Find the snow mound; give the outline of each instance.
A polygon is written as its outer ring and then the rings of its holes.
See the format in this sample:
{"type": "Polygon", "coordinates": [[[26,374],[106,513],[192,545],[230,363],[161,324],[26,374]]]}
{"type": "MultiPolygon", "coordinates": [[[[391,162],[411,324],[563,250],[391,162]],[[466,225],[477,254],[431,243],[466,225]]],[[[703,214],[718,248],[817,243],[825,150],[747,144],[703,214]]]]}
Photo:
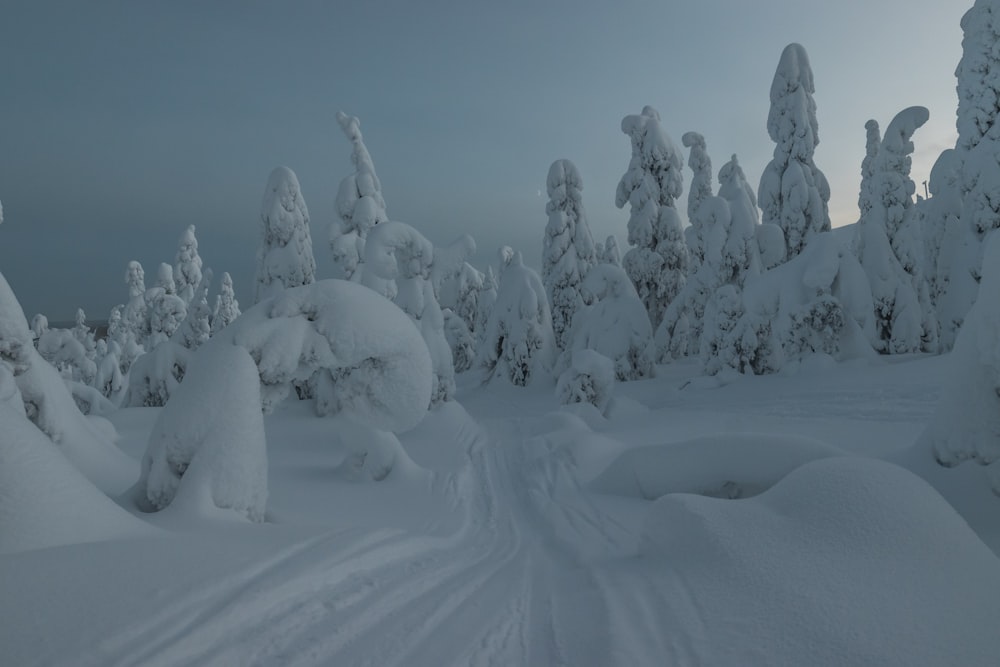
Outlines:
{"type": "Polygon", "coordinates": [[[13,401],[4,400],[0,405],[0,504],[0,554],[4,554],[82,542],[90,542],[150,535],[153,530],[118,507],[77,471],[49,439],[12,405],[13,401]]]}
{"type": "Polygon", "coordinates": [[[590,485],[594,491],[652,500],[671,493],[692,493],[714,497],[735,498],[756,495],[769,488],[798,467],[820,458],[843,456],[844,452],[819,440],[798,436],[759,434],[721,434],[674,443],[633,448],[620,456],[590,485]]]}
{"type": "Polygon", "coordinates": [[[241,348],[226,344],[214,344],[205,347],[196,357],[184,382],[163,409],[154,425],[143,460],[139,489],[156,510],[163,509],[176,500],[199,510],[206,503],[243,514],[253,521],[263,521],[267,494],[267,456],[257,368],[249,354],[241,348]]]}
{"type": "Polygon", "coordinates": [[[710,619],[711,629],[700,649],[703,664],[874,665],[995,664],[1000,645],[995,626],[1000,609],[1000,561],[938,493],[916,476],[895,465],[867,459],[842,457],[807,463],[757,499],[735,502],[688,495],[670,495],[656,502],[649,513],[640,550],[645,556],[660,559],[685,582],[684,589],[700,619],[710,619]]]}

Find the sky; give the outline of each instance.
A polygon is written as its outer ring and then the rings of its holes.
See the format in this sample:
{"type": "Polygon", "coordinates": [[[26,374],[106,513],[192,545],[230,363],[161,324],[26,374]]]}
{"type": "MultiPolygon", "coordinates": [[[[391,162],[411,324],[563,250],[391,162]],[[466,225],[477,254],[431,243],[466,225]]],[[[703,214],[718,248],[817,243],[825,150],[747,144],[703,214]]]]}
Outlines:
{"type": "Polygon", "coordinates": [[[510,244],[538,267],[545,224],[545,178],[554,159],[571,159],[582,173],[586,211],[595,239],[616,235],[624,253],[628,211],[614,208],[615,189],[631,158],[629,139],[619,130],[622,118],[652,104],[677,146],[686,130],[704,134],[715,173],[735,152],[753,186],[775,149],[766,132],[770,85],[783,47],[795,41],[807,48],[815,78],[820,140],[814,159],[831,184],[830,214],[835,226],[855,222],[867,119],[886,127],[895,113],[911,105],[927,106],[931,120],[914,135],[913,178],[920,193],[935,158],[955,141],[955,69],[962,54],[960,20],[972,0],[813,0],[577,1],[380,0],[329,2],[55,2],[7,2],[0,28],[0,193],[5,221],[0,227],[0,267],[29,317],[41,311],[52,321],[71,320],[79,306],[97,320],[128,299],[123,275],[130,259],[142,262],[150,286],[161,262],[173,263],[179,237],[194,223],[205,267],[231,272],[242,307],[250,307],[264,187],[271,169],[282,164],[296,171],[309,211],[319,278],[332,275],[328,241],[338,183],[351,172],[350,145],[335,120],[337,110],[357,116],[383,188],[389,217],[412,225],[440,247],[467,233],[478,241],[477,267],[495,261],[497,246],[510,244]]]}

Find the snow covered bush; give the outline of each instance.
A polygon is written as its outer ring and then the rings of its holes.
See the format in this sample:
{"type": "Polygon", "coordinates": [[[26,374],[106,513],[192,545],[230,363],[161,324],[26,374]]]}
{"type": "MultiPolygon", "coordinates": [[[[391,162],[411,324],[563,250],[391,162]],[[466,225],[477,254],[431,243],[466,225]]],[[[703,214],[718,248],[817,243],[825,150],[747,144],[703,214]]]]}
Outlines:
{"type": "Polygon", "coordinates": [[[776,143],[773,158],[766,167],[761,177],[758,193],[764,224],[776,224],[783,231],[786,247],[785,257],[790,260],[801,252],[813,235],[831,229],[828,211],[830,192],[828,182],[813,160],[814,151],[819,142],[813,74],[806,51],[801,45],[792,43],[783,50],[770,90],[770,108],[767,125],[769,136],[776,143]]]}
{"type": "Polygon", "coordinates": [[[983,275],[978,298],[963,323],[950,358],[951,376],[943,391],[939,405],[930,424],[921,437],[921,443],[931,448],[939,463],[950,467],[970,459],[986,467],[994,493],[1000,494],[1000,444],[1000,302],[996,297],[1000,284],[1000,233],[994,232],[989,236],[983,262],[983,275]]]}
{"type": "Polygon", "coordinates": [[[287,167],[277,167],[270,173],[261,207],[261,238],[257,253],[257,265],[254,304],[283,289],[315,282],[315,263],[309,226],[309,213],[295,173],[287,167]]]}
{"type": "Polygon", "coordinates": [[[475,339],[462,318],[450,309],[444,309],[442,313],[444,321],[444,332],[447,343],[451,349],[454,369],[455,373],[469,370],[473,366],[475,359],[475,339]]]}
{"type": "Polygon", "coordinates": [[[86,350],[71,330],[59,329],[48,329],[38,340],[37,349],[42,358],[58,370],[61,376],[67,379],[89,384],[93,382],[97,370],[95,361],[88,357],[86,350]]]}
{"type": "Polygon", "coordinates": [[[420,331],[430,352],[433,366],[432,405],[452,399],[455,391],[452,351],[445,336],[443,316],[435,295],[430,275],[435,256],[433,245],[411,226],[398,222],[385,222],[370,231],[365,248],[365,271],[388,282],[394,282],[397,290],[393,300],[413,321],[420,331]]]}
{"type": "Polygon", "coordinates": [[[566,349],[570,343],[568,338],[574,315],[584,304],[580,294],[580,285],[595,260],[594,242],[588,225],[582,202],[582,180],[576,166],[569,160],[562,159],[551,163],[546,184],[549,201],[546,205],[548,220],[543,238],[542,263],[542,279],[548,295],[552,314],[553,328],[556,344],[559,349],[566,349]]]}
{"type": "Polygon", "coordinates": [[[647,311],[654,329],[659,325],[664,310],[682,288],[688,271],[688,253],[684,240],[681,221],[675,207],[675,201],[682,191],[682,156],[661,126],[659,113],[647,105],[640,114],[626,116],[621,123],[622,131],[631,139],[632,155],[628,169],[618,184],[615,203],[618,209],[630,204],[630,217],[628,223],[628,243],[633,246],[623,258],[623,265],[647,311]]]}
{"type": "MultiPolygon", "coordinates": [[[[655,368],[653,354],[652,331],[647,314],[624,270],[614,265],[600,264],[590,270],[581,286],[581,291],[590,305],[583,307],[574,318],[571,339],[571,348],[564,353],[574,358],[579,350],[592,350],[611,360],[615,377],[622,381],[653,377],[655,368]]],[[[564,367],[568,364],[562,361],[559,367],[564,367]]]]}
{"type": "Polygon", "coordinates": [[[195,294],[197,286],[202,282],[202,260],[198,252],[198,242],[195,235],[195,225],[189,225],[181,237],[178,250],[175,258],[174,277],[177,294],[186,304],[190,303],[195,294]]]}
{"type": "Polygon", "coordinates": [[[898,353],[936,350],[937,327],[926,283],[923,277],[923,243],[914,214],[912,198],[915,186],[910,177],[910,155],[913,151],[912,134],[928,120],[928,110],[922,107],[912,107],[899,112],[887,128],[875,161],[870,189],[872,196],[869,210],[858,223],[855,247],[869,280],[875,311],[875,336],[871,342],[880,353],[898,353]]]}
{"type": "MultiPolygon", "coordinates": [[[[337,119],[345,135],[352,144],[352,162],[355,171],[340,182],[335,204],[342,224],[332,223],[329,232],[329,241],[335,268],[334,277],[359,282],[364,279],[365,243],[368,234],[373,227],[388,220],[386,205],[372,159],[364,143],[358,118],[338,112],[337,119]]],[[[391,285],[368,279],[367,284],[381,294],[391,298],[393,289],[391,285]]]]}
{"type": "Polygon", "coordinates": [[[172,340],[167,340],[148,352],[138,357],[132,365],[128,375],[128,387],[123,398],[123,407],[159,407],[165,405],[183,380],[186,374],[191,355],[190,349],[172,340]]]}
{"type": "Polygon", "coordinates": [[[340,280],[326,280],[286,290],[254,306],[211,340],[203,354],[211,354],[217,345],[234,344],[247,349],[257,366],[261,392],[260,405],[266,413],[287,396],[294,384],[308,383],[313,389],[312,397],[317,415],[339,417],[338,426],[350,431],[356,454],[353,460],[363,462],[362,469],[373,479],[383,479],[397,467],[414,466],[391,431],[409,430],[422,420],[430,403],[433,378],[431,358],[423,338],[412,321],[399,307],[366,287],[340,280]]]}
{"type": "Polygon", "coordinates": [[[120,349],[117,342],[113,341],[100,340],[97,344],[97,370],[93,386],[104,395],[116,403],[123,386],[123,378],[120,367],[120,349]]]}
{"type": "Polygon", "coordinates": [[[571,352],[572,359],[569,368],[559,376],[556,387],[556,396],[561,404],[588,403],[595,406],[603,415],[612,397],[616,375],[614,362],[606,357],[590,349],[578,349],[571,352]]]}
{"type": "Polygon", "coordinates": [[[195,358],[188,375],[159,415],[153,427],[142,462],[142,469],[137,491],[141,493],[140,506],[150,505],[152,509],[161,510],[174,503],[196,510],[203,509],[205,503],[238,512],[253,521],[263,522],[267,497],[267,461],[264,425],[260,405],[260,387],[256,365],[245,349],[228,344],[203,349],[195,358]]]}
{"type": "Polygon", "coordinates": [[[843,308],[840,302],[829,294],[823,294],[791,314],[791,321],[787,345],[791,357],[798,358],[810,353],[821,353],[833,356],[839,352],[839,340],[846,322],[843,308]]]}
{"type": "Polygon", "coordinates": [[[520,253],[514,253],[508,265],[502,271],[496,301],[483,328],[483,335],[477,354],[477,365],[487,371],[487,379],[501,376],[516,386],[524,386],[542,376],[547,376],[552,366],[556,347],[545,289],[537,273],[524,265],[520,253]]]}

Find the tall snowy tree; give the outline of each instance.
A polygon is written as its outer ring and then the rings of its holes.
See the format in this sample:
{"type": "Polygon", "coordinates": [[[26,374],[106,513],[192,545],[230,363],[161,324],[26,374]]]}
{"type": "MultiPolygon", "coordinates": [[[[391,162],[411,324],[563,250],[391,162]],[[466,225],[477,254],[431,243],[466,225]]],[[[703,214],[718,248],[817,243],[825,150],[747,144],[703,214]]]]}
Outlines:
{"type": "Polygon", "coordinates": [[[174,277],[177,293],[181,297],[185,304],[189,304],[194,296],[197,287],[201,281],[202,275],[202,260],[198,252],[198,244],[195,234],[195,226],[190,224],[181,237],[178,250],[175,258],[174,277]]]}
{"type": "Polygon", "coordinates": [[[800,253],[813,235],[831,229],[828,211],[830,189],[826,178],[816,166],[813,159],[815,149],[819,142],[813,73],[805,50],[800,44],[788,44],[782,53],[770,90],[771,105],[767,124],[769,136],[776,144],[772,158],[762,174],[758,194],[764,223],[774,223],[783,230],[786,246],[786,259],[790,260],[800,253]]]}
{"type": "Polygon", "coordinates": [[[613,235],[609,235],[603,244],[597,244],[598,248],[595,251],[598,263],[605,264],[610,264],[616,266],[621,266],[621,257],[616,237],[613,235]]]}
{"type": "Polygon", "coordinates": [[[757,239],[759,222],[756,197],[734,153],[729,162],[721,168],[718,176],[720,184],[719,197],[728,202],[730,215],[720,259],[719,275],[722,283],[735,285],[742,289],[749,276],[759,274],[762,270],[762,266],[757,239]]]}
{"type": "Polygon", "coordinates": [[[295,173],[287,167],[277,167],[270,174],[261,206],[261,240],[258,249],[254,304],[273,295],[281,290],[315,282],[316,269],[309,226],[309,214],[295,173]]]}
{"type": "Polygon", "coordinates": [[[875,162],[881,143],[880,129],[877,120],[871,119],[865,123],[866,135],[866,153],[861,166],[861,183],[859,191],[858,205],[862,219],[870,211],[875,202],[876,195],[873,191],[873,185],[875,169],[875,162]]]}
{"type": "Polygon", "coordinates": [[[628,170],[619,181],[615,202],[618,209],[630,204],[630,217],[628,223],[628,243],[633,246],[624,256],[623,265],[646,308],[654,328],[659,325],[664,310],[683,287],[688,268],[688,252],[684,241],[681,221],[675,207],[675,201],[682,191],[682,156],[662,127],[658,111],[647,105],[640,114],[626,116],[621,123],[622,131],[631,139],[632,155],[628,170]]]}
{"type": "Polygon", "coordinates": [[[940,253],[945,273],[938,282],[943,293],[938,298],[937,307],[941,324],[943,346],[947,348],[954,342],[957,331],[976,298],[981,274],[983,247],[987,234],[1000,225],[1000,155],[997,124],[1000,119],[1000,3],[996,0],[977,0],[962,18],[963,40],[963,54],[955,73],[957,80],[958,104],[956,125],[958,130],[957,160],[961,162],[960,196],[962,203],[960,223],[948,236],[942,246],[940,253]]]}
{"type": "Polygon", "coordinates": [[[210,323],[211,309],[208,304],[208,293],[213,277],[212,269],[206,269],[191,301],[188,307],[186,317],[177,328],[170,341],[190,350],[195,350],[210,339],[211,333],[210,323]]]}
{"type": "Polygon", "coordinates": [[[122,321],[126,339],[131,339],[131,342],[122,347],[124,351],[133,344],[141,347],[145,342],[150,332],[148,310],[146,300],[145,275],[141,264],[136,261],[130,261],[127,266],[125,280],[128,286],[129,298],[122,312],[122,321]]]}
{"type": "Polygon", "coordinates": [[[584,305],[580,292],[580,286],[589,269],[595,262],[594,242],[588,225],[582,202],[582,180],[576,166],[570,160],[560,159],[551,164],[547,178],[547,191],[549,198],[546,208],[548,219],[543,239],[542,264],[542,278],[549,298],[556,344],[561,349],[566,349],[574,315],[584,305]]]}
{"type": "Polygon", "coordinates": [[[232,278],[228,272],[223,272],[220,291],[216,298],[211,319],[211,330],[212,336],[227,326],[238,317],[241,313],[234,291],[232,278]]]}
{"type": "Polygon", "coordinates": [[[936,326],[922,274],[923,244],[915,220],[912,197],[916,186],[910,178],[911,155],[914,147],[910,137],[928,120],[928,110],[923,107],[911,107],[898,113],[887,128],[875,161],[872,179],[872,207],[859,223],[856,244],[859,259],[869,279],[876,314],[874,347],[882,353],[900,353],[936,349],[937,339],[936,326]]]}
{"type": "MultiPolygon", "coordinates": [[[[345,135],[352,144],[352,162],[355,172],[341,180],[336,199],[336,208],[342,223],[331,223],[329,241],[335,267],[334,277],[358,282],[362,282],[363,274],[361,266],[365,260],[365,240],[370,230],[377,224],[388,221],[386,205],[372,159],[363,140],[359,119],[338,111],[337,120],[345,135]]],[[[373,288],[389,297],[390,286],[372,283],[373,288]]]]}
{"type": "Polygon", "coordinates": [[[703,234],[704,221],[699,210],[705,199],[713,195],[712,166],[703,135],[696,132],[687,132],[682,137],[682,144],[690,149],[688,163],[693,173],[688,195],[687,213],[689,225],[684,232],[690,256],[689,272],[694,274],[704,260],[705,252],[703,234]]]}

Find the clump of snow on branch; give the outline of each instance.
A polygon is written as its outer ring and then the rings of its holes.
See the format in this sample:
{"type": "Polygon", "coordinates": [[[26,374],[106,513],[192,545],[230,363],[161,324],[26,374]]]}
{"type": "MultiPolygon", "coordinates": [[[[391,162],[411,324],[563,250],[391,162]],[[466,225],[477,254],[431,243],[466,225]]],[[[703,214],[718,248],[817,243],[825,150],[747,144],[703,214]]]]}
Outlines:
{"type": "Polygon", "coordinates": [[[247,351],[227,343],[204,348],[196,357],[184,382],[163,409],[153,427],[143,458],[138,490],[152,509],[161,510],[173,503],[197,511],[207,505],[232,510],[254,521],[263,521],[268,492],[266,445],[257,368],[247,351]]]}
{"type": "Polygon", "coordinates": [[[805,50],[801,45],[792,43],[784,49],[773,79],[770,94],[771,105],[767,125],[769,136],[776,143],[773,158],[766,167],[761,177],[758,193],[764,224],[776,224],[784,233],[787,260],[799,254],[814,235],[831,229],[828,208],[830,190],[826,178],[816,166],[813,159],[815,149],[819,142],[813,73],[805,50]]]}
{"type": "Polygon", "coordinates": [[[282,289],[315,282],[315,263],[309,226],[309,214],[296,174],[288,167],[277,167],[270,173],[261,207],[261,238],[258,250],[254,303],[261,301],[282,289]]]}

